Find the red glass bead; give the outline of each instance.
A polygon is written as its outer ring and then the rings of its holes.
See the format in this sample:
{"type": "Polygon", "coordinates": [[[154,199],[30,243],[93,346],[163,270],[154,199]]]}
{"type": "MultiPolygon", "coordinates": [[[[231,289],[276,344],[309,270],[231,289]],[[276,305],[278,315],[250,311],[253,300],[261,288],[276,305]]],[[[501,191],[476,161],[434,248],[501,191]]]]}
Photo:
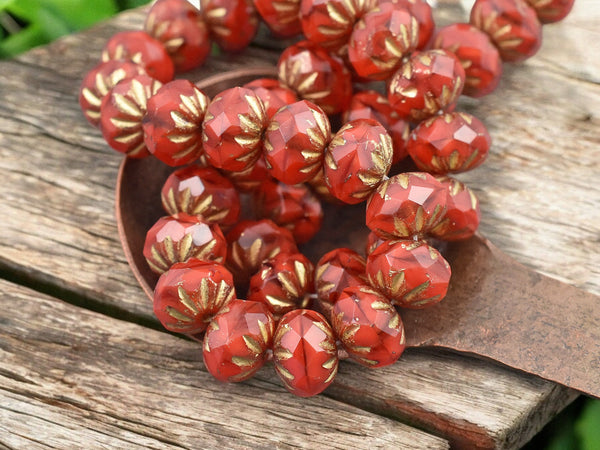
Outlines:
{"type": "Polygon", "coordinates": [[[493,44],[487,34],[470,24],[461,23],[447,26],[438,30],[433,41],[432,47],[444,49],[453,52],[460,61],[465,71],[465,79],[464,94],[474,97],[481,97],[494,91],[497,87],[502,74],[502,62],[498,50],[493,44]]]}
{"type": "Polygon", "coordinates": [[[242,171],[250,167],[260,156],[262,134],[266,126],[267,119],[263,104],[251,89],[236,87],[224,91],[217,95],[208,106],[204,121],[202,125],[204,150],[209,163],[215,167],[231,171],[242,171]]]}
{"type": "Polygon", "coordinates": [[[557,22],[563,19],[568,15],[572,8],[575,0],[527,0],[528,4],[534,9],[540,22],[544,24],[557,22]]]}
{"type": "Polygon", "coordinates": [[[281,108],[297,101],[298,100],[296,94],[290,89],[282,85],[278,80],[267,78],[260,78],[244,85],[243,87],[253,90],[263,103],[268,118],[272,118],[275,113],[281,108]]]}
{"type": "Polygon", "coordinates": [[[281,54],[278,64],[279,81],[296,92],[299,98],[311,101],[320,107],[328,114],[335,114],[347,109],[352,92],[352,82],[350,73],[341,59],[328,53],[322,48],[307,41],[302,41],[289,47],[281,54]]]}
{"type": "Polygon", "coordinates": [[[365,251],[367,256],[370,254],[380,245],[387,240],[382,238],[372,231],[371,230],[367,236],[367,240],[365,248],[365,251]]]}
{"type": "Polygon", "coordinates": [[[342,204],[337,198],[332,195],[325,179],[324,172],[322,167],[315,175],[312,179],[306,182],[320,199],[329,203],[336,204],[342,204]]]}
{"type": "Polygon", "coordinates": [[[447,113],[440,116],[436,116],[420,123],[412,132],[407,145],[408,152],[418,168],[423,171],[439,174],[462,172],[470,170],[482,164],[487,157],[491,143],[491,138],[486,128],[480,120],[468,113],[447,113]]]}
{"type": "Polygon", "coordinates": [[[184,263],[177,263],[161,275],[154,290],[154,313],[159,320],[166,329],[173,332],[188,334],[195,334],[203,331],[216,313],[223,307],[236,298],[233,276],[224,266],[195,259],[191,259],[184,263]]]}
{"type": "Polygon", "coordinates": [[[116,84],[123,80],[131,78],[137,75],[145,75],[146,73],[143,67],[130,61],[115,60],[101,63],[88,72],[83,80],[80,88],[79,101],[81,109],[88,122],[95,127],[99,127],[100,123],[100,112],[102,101],[104,98],[116,84]]]}
{"type": "Polygon", "coordinates": [[[272,316],[264,304],[242,300],[233,300],[220,311],[213,319],[207,329],[203,343],[203,359],[208,372],[219,380],[226,382],[240,382],[252,377],[264,364],[267,360],[267,351],[272,345],[275,324],[272,316]]]}
{"type": "Polygon", "coordinates": [[[431,6],[424,0],[379,0],[380,4],[385,1],[387,1],[395,3],[406,9],[411,15],[415,17],[418,23],[419,36],[418,43],[416,48],[420,50],[425,49],[433,34],[435,29],[435,23],[431,6]]]}
{"type": "Polygon", "coordinates": [[[331,311],[343,290],[348,287],[362,285],[366,284],[365,266],[366,264],[365,259],[356,252],[348,248],[337,248],[323,255],[316,265],[315,274],[315,286],[319,304],[321,310],[326,317],[331,317],[331,311]]]}
{"type": "Polygon", "coordinates": [[[384,128],[378,122],[368,119],[358,119],[343,126],[333,138],[326,150],[324,170],[326,181],[332,195],[345,203],[354,204],[362,202],[377,188],[390,169],[393,153],[393,149],[391,139],[384,128]]]}
{"type": "Polygon", "coordinates": [[[486,33],[499,50],[501,58],[505,61],[520,62],[534,55],[541,48],[542,36],[542,29],[534,9],[527,4],[525,0],[477,0],[471,9],[470,23],[486,33]]]}
{"type": "Polygon", "coordinates": [[[223,263],[227,254],[227,243],[218,225],[214,224],[208,224],[198,219],[191,218],[184,220],[166,216],[159,219],[147,233],[144,246],[143,253],[151,269],[155,272],[161,274],[170,268],[173,264],[186,261],[192,257],[203,261],[223,263]]]}
{"type": "Polygon", "coordinates": [[[398,306],[414,309],[426,308],[442,300],[447,293],[451,272],[450,266],[436,249],[422,242],[412,240],[408,241],[390,241],[382,243],[367,257],[366,272],[370,284],[398,306]]]}
{"type": "Polygon", "coordinates": [[[292,232],[295,240],[299,245],[309,241],[320,229],[323,218],[323,211],[319,200],[309,187],[303,184],[289,185],[272,181],[265,181],[254,193],[255,212],[259,217],[269,219],[292,232]]]}
{"type": "Polygon", "coordinates": [[[172,216],[185,219],[190,216],[194,216],[208,223],[217,223],[223,225],[232,225],[237,222],[240,214],[240,200],[239,195],[232,183],[214,168],[192,165],[174,171],[167,179],[161,191],[162,205],[166,212],[172,216]]]}
{"type": "Polygon", "coordinates": [[[279,110],[271,119],[264,136],[264,155],[271,175],[286,184],[298,184],[313,178],[322,165],[324,150],[331,138],[331,130],[328,118],[324,111],[313,103],[303,100],[286,106],[279,110]]]}
{"type": "Polygon", "coordinates": [[[366,224],[371,230],[384,239],[408,238],[425,234],[440,222],[446,209],[446,191],[443,185],[430,174],[419,172],[397,174],[381,184],[368,200],[366,214],[366,224]]]}
{"type": "Polygon", "coordinates": [[[187,80],[175,80],[162,86],[148,101],[146,114],[143,120],[144,140],[149,152],[164,163],[170,166],[184,165],[197,160],[202,152],[201,128],[209,100],[207,96],[191,82],[187,80]]]}
{"type": "Polygon", "coordinates": [[[257,31],[259,22],[257,13],[251,0],[200,0],[202,12],[212,37],[222,50],[229,52],[238,52],[244,50],[250,43],[254,37],[257,31]]]}
{"type": "Polygon", "coordinates": [[[302,397],[310,397],[318,394],[328,387],[336,375],[339,363],[334,335],[330,325],[322,315],[312,310],[298,309],[288,313],[280,320],[275,332],[273,343],[273,359],[276,371],[286,388],[295,395],[302,397]]]}
{"type": "Polygon", "coordinates": [[[254,4],[258,12],[263,20],[274,34],[281,37],[292,37],[302,32],[302,28],[300,20],[300,6],[301,0],[254,0],[254,4]]]}
{"type": "Polygon", "coordinates": [[[417,20],[404,6],[393,2],[384,2],[364,15],[354,28],[350,40],[348,50],[348,58],[358,76],[373,80],[386,80],[401,65],[402,59],[416,48],[418,44],[418,34],[419,28],[417,20]]]}
{"type": "Polygon", "coordinates": [[[338,301],[334,304],[332,314],[332,328],[351,358],[363,365],[371,368],[388,366],[396,362],[403,353],[405,346],[405,340],[404,327],[400,316],[388,299],[378,292],[366,285],[348,287],[340,295],[338,301]]]}
{"type": "Polygon", "coordinates": [[[239,192],[251,192],[259,188],[265,180],[270,180],[271,176],[267,167],[265,159],[263,154],[261,154],[255,163],[243,171],[239,172],[226,172],[226,176],[234,185],[239,192]]]}
{"type": "Polygon", "coordinates": [[[201,12],[186,0],[158,0],[152,6],[148,13],[145,24],[145,29],[148,34],[163,43],[173,62],[177,72],[184,72],[193,69],[202,65],[210,54],[211,46],[208,30],[204,22],[201,12]]]}
{"type": "Polygon", "coordinates": [[[447,207],[446,212],[440,223],[431,230],[430,234],[437,238],[448,241],[464,240],[474,235],[480,223],[480,213],[479,202],[472,190],[463,183],[450,177],[440,177],[438,179],[446,189],[447,193],[447,207]]]}
{"type": "Polygon", "coordinates": [[[137,76],[123,80],[113,87],[109,93],[102,101],[100,127],[105,140],[115,150],[133,158],[147,157],[149,153],[144,141],[144,135],[142,127],[142,122],[146,112],[148,99],[157,92],[161,86],[160,82],[145,75],[137,75],[137,76]]]}
{"type": "Polygon", "coordinates": [[[142,66],[149,76],[163,83],[173,80],[174,74],[174,64],[162,43],[143,31],[123,31],[112,36],[106,44],[102,53],[102,61],[117,60],[130,60],[142,66]]]}

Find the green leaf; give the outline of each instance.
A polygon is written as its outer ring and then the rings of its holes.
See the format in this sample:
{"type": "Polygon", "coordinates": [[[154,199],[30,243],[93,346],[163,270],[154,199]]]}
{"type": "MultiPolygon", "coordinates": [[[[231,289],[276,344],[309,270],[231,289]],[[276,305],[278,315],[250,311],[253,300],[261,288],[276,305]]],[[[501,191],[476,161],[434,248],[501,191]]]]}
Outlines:
{"type": "Polygon", "coordinates": [[[595,450],[600,449],[600,400],[595,400],[589,399],[586,404],[582,413],[576,423],[575,428],[576,433],[579,438],[581,445],[581,450],[595,450]]]}
{"type": "Polygon", "coordinates": [[[37,25],[32,25],[17,34],[8,37],[0,42],[0,58],[6,58],[14,56],[36,46],[46,43],[47,41],[44,31],[37,25]]]}
{"type": "Polygon", "coordinates": [[[94,0],[92,7],[90,0],[40,0],[43,10],[62,20],[72,32],[90,26],[99,21],[110,17],[116,13],[117,9],[113,0],[94,0]]]}

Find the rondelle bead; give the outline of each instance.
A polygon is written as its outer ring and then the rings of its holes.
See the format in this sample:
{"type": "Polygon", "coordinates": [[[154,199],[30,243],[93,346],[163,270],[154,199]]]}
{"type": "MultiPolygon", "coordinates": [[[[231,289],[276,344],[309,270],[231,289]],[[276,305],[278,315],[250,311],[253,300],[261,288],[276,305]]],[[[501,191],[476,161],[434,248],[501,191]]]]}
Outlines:
{"type": "Polygon", "coordinates": [[[163,43],[173,62],[177,72],[184,72],[193,69],[202,65],[210,54],[211,46],[208,30],[204,22],[201,12],[186,0],[158,0],[151,7],[146,17],[145,26],[146,32],[156,39],[163,43]]]}
{"type": "Polygon", "coordinates": [[[405,338],[404,327],[400,316],[389,300],[380,293],[365,285],[347,287],[340,295],[332,310],[331,317],[331,324],[335,334],[350,357],[362,365],[372,368],[388,366],[396,362],[403,353],[405,346],[405,338]]]}
{"type": "Polygon", "coordinates": [[[110,147],[119,152],[123,153],[132,158],[140,158],[148,156],[149,152],[145,144],[142,121],[146,113],[148,99],[156,93],[161,86],[160,82],[146,75],[137,75],[137,76],[123,80],[113,87],[109,93],[102,101],[100,127],[104,138],[110,147]]]}
{"type": "Polygon", "coordinates": [[[439,224],[434,227],[430,232],[431,235],[439,239],[449,241],[454,241],[467,239],[474,235],[480,223],[480,211],[479,202],[472,190],[463,183],[450,177],[439,177],[438,179],[447,190],[447,199],[446,212],[439,224]]]}
{"type": "Polygon", "coordinates": [[[400,117],[411,121],[418,122],[434,115],[441,111],[452,111],[463,89],[465,78],[465,72],[459,60],[450,51],[435,49],[413,54],[392,77],[388,87],[388,99],[391,105],[398,113],[400,117]]]}
{"type": "Polygon", "coordinates": [[[280,320],[275,332],[273,343],[273,360],[276,371],[286,388],[295,395],[302,397],[310,397],[318,394],[328,387],[335,377],[339,363],[334,335],[330,325],[322,315],[315,311],[303,309],[297,309],[288,313],[280,320]]]}
{"type": "Polygon", "coordinates": [[[384,1],[396,3],[406,9],[411,15],[415,17],[418,23],[418,33],[419,37],[417,46],[416,48],[420,50],[425,49],[433,34],[435,29],[435,24],[432,9],[429,5],[426,0],[379,0],[380,5],[384,1]]]}
{"type": "Polygon", "coordinates": [[[465,71],[465,79],[464,94],[473,97],[481,97],[494,91],[498,85],[502,74],[502,61],[499,53],[487,34],[470,24],[460,23],[446,26],[438,30],[433,40],[432,47],[452,51],[460,61],[465,71]]]}
{"type": "Polygon", "coordinates": [[[216,223],[222,225],[232,225],[237,222],[240,214],[240,199],[237,191],[232,183],[215,169],[211,167],[202,167],[195,164],[178,169],[169,175],[161,190],[161,199],[163,207],[168,214],[172,216],[185,219],[191,216],[197,217],[208,223],[216,223]]]}
{"type": "Polygon", "coordinates": [[[520,62],[534,55],[541,48],[542,36],[542,28],[534,9],[523,0],[476,0],[471,10],[470,23],[484,31],[491,39],[498,49],[503,60],[513,62],[520,62]]]}
{"type": "Polygon", "coordinates": [[[360,119],[350,122],[343,126],[335,135],[326,150],[325,155],[324,174],[331,193],[342,202],[354,204],[364,201],[377,187],[388,173],[391,166],[393,151],[391,139],[384,128],[376,121],[369,119],[360,119]]]}
{"type": "Polygon", "coordinates": [[[306,100],[302,100],[283,107],[271,119],[265,133],[263,146],[266,163],[271,175],[277,179],[287,184],[296,184],[311,180],[321,167],[325,149],[331,138],[331,129],[328,117],[320,107],[306,100]]]}
{"type": "Polygon", "coordinates": [[[79,97],[79,101],[81,109],[88,122],[95,127],[99,127],[100,123],[100,113],[102,101],[114,86],[121,81],[139,75],[147,75],[143,67],[131,61],[115,60],[108,61],[100,63],[87,73],[81,84],[79,97]]]}
{"type": "Polygon", "coordinates": [[[203,331],[216,313],[236,297],[233,278],[232,274],[222,264],[210,263],[192,258],[184,263],[177,263],[161,275],[154,290],[154,312],[157,318],[168,331],[187,334],[195,334],[203,331]]]}
{"type": "Polygon", "coordinates": [[[545,24],[557,22],[563,19],[568,15],[572,8],[575,0],[527,0],[528,4],[534,9],[539,20],[543,24],[545,24]]]}
{"type": "Polygon", "coordinates": [[[290,89],[282,85],[278,80],[269,78],[259,78],[242,86],[244,87],[253,90],[258,97],[262,101],[268,118],[272,118],[275,113],[282,107],[295,102],[298,100],[296,94],[290,89]]]}
{"type": "Polygon", "coordinates": [[[319,198],[320,199],[329,203],[336,204],[343,204],[337,198],[332,195],[325,179],[324,171],[322,167],[315,175],[312,179],[310,179],[307,183],[319,198]]]}
{"type": "Polygon", "coordinates": [[[143,120],[144,141],[150,153],[164,163],[170,166],[176,166],[190,163],[198,159],[202,152],[202,135],[201,128],[209,100],[207,96],[190,81],[181,79],[172,81],[162,86],[148,101],[146,114],[143,120]]]}
{"type": "Polygon", "coordinates": [[[192,257],[203,261],[223,263],[227,254],[227,243],[218,225],[205,223],[199,219],[191,218],[184,220],[168,216],[161,218],[151,227],[146,236],[143,253],[150,268],[155,272],[161,274],[170,268],[173,264],[186,261],[192,257]]]}
{"type": "Polygon", "coordinates": [[[329,53],[317,45],[304,40],[289,47],[281,54],[278,64],[279,81],[296,92],[299,98],[311,101],[320,107],[328,114],[335,114],[347,109],[352,92],[352,81],[350,73],[341,59],[329,53]]]}
{"type": "Polygon", "coordinates": [[[300,20],[300,6],[301,0],[254,0],[254,4],[259,14],[273,34],[282,37],[292,37],[302,32],[302,28],[300,20]]]}
{"type": "Polygon", "coordinates": [[[204,149],[208,162],[215,167],[231,171],[242,171],[250,167],[259,158],[262,145],[262,134],[266,126],[267,118],[262,102],[251,89],[236,87],[220,92],[208,106],[202,128],[204,149]]]}
{"type": "Polygon", "coordinates": [[[420,236],[428,232],[441,221],[446,209],[446,190],[442,184],[431,175],[423,172],[413,172],[395,175],[381,184],[368,200],[366,212],[366,224],[371,230],[384,239],[408,238],[414,236],[420,236]]]}
{"type": "Polygon", "coordinates": [[[206,331],[203,343],[203,358],[205,366],[211,375],[221,381],[228,382],[240,382],[253,376],[264,364],[267,360],[267,351],[272,345],[275,324],[272,316],[265,305],[257,302],[242,300],[233,300],[224,307],[212,320],[206,331]]]}
{"type": "Polygon", "coordinates": [[[264,155],[261,153],[257,161],[245,170],[238,172],[226,172],[225,175],[234,185],[239,192],[251,192],[259,188],[265,180],[270,180],[271,176],[267,167],[264,155]]]}
{"type": "Polygon", "coordinates": [[[223,50],[227,52],[239,52],[245,49],[250,43],[254,37],[257,31],[259,23],[257,12],[251,0],[200,0],[201,10],[208,28],[211,36],[219,46],[223,50]]]}
{"type": "Polygon", "coordinates": [[[422,122],[412,131],[407,146],[408,153],[420,170],[435,174],[456,173],[470,170],[482,164],[487,157],[491,143],[491,138],[486,128],[480,120],[470,114],[453,112],[433,117],[422,122]]]}
{"type": "Polygon", "coordinates": [[[371,230],[367,236],[367,241],[365,247],[365,252],[367,256],[373,252],[376,248],[384,242],[387,240],[382,238],[372,231],[371,230]]]}
{"type": "Polygon", "coordinates": [[[174,74],[174,65],[162,42],[155,39],[147,33],[143,31],[123,31],[113,35],[106,44],[102,53],[102,61],[117,60],[130,60],[142,66],[149,76],[163,83],[173,80],[174,74]]]}

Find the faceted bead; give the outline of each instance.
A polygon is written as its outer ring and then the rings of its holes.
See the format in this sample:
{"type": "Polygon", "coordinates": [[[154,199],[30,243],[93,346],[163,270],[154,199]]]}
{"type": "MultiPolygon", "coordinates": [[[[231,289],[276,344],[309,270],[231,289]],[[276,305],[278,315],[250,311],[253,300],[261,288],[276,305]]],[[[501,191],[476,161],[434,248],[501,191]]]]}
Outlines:
{"type": "Polygon", "coordinates": [[[289,185],[268,180],[264,182],[254,193],[254,208],[257,215],[262,218],[270,219],[278,225],[288,229],[293,235],[295,240],[299,245],[308,242],[320,229],[323,218],[323,212],[321,204],[316,195],[305,184],[289,185]]]}
{"type": "Polygon", "coordinates": [[[292,37],[301,33],[302,29],[300,18],[300,6],[301,0],[254,0],[254,4],[258,12],[273,34],[280,37],[292,37]]]}
{"type": "Polygon", "coordinates": [[[210,54],[211,46],[208,30],[204,22],[201,12],[186,0],[159,0],[150,7],[145,24],[145,29],[148,34],[163,43],[173,62],[177,72],[184,72],[193,69],[202,65],[210,54]]]}
{"type": "Polygon", "coordinates": [[[204,331],[214,315],[223,307],[236,298],[233,276],[223,265],[215,263],[209,263],[192,258],[184,263],[177,263],[161,275],[154,290],[154,313],[159,320],[166,329],[173,332],[188,334],[195,334],[204,331]]]}
{"type": "Polygon", "coordinates": [[[440,177],[438,179],[447,190],[447,207],[446,212],[440,223],[431,230],[431,235],[437,238],[448,241],[464,240],[469,238],[474,235],[479,225],[480,219],[480,213],[479,202],[472,190],[463,183],[450,177],[440,177]]]}
{"type": "Polygon", "coordinates": [[[557,22],[563,19],[568,15],[572,8],[575,0],[527,0],[528,4],[534,9],[540,22],[544,24],[557,22]]]}
{"type": "Polygon", "coordinates": [[[322,165],[324,150],[331,138],[331,127],[327,116],[321,108],[310,102],[303,100],[283,107],[272,118],[266,130],[264,137],[264,155],[271,175],[277,179],[287,184],[298,184],[312,179],[322,165]]]}
{"type": "Polygon", "coordinates": [[[452,53],[445,50],[436,49],[413,54],[409,60],[405,62],[393,76],[388,86],[388,99],[391,105],[398,113],[400,117],[411,121],[418,122],[434,115],[441,111],[452,111],[463,89],[465,78],[465,72],[459,61],[452,53]]]}
{"type": "Polygon", "coordinates": [[[400,316],[389,300],[380,293],[365,285],[359,285],[346,288],[340,295],[332,310],[331,319],[332,328],[350,357],[362,365],[372,368],[388,366],[396,362],[403,353],[405,346],[405,338],[404,327],[400,316]]]}
{"type": "Polygon", "coordinates": [[[431,6],[424,0],[379,0],[380,4],[384,2],[392,2],[397,4],[408,11],[418,21],[418,33],[419,37],[417,46],[416,48],[420,50],[425,49],[433,34],[435,29],[435,23],[431,6]]]}
{"type": "Polygon", "coordinates": [[[451,272],[450,266],[437,250],[423,242],[410,240],[406,241],[389,241],[383,243],[367,257],[366,272],[370,284],[394,303],[399,306],[414,309],[426,308],[442,300],[447,293],[451,272]]]}
{"type": "Polygon", "coordinates": [[[265,180],[270,180],[271,176],[267,167],[264,156],[262,152],[256,162],[242,172],[226,172],[225,175],[234,185],[239,192],[251,192],[259,188],[265,180]]]}
{"type": "Polygon", "coordinates": [[[320,199],[329,203],[336,204],[342,204],[337,198],[332,195],[325,179],[324,171],[322,167],[315,175],[312,179],[310,179],[307,183],[315,193],[320,199]]]}
{"type": "Polygon", "coordinates": [[[248,300],[257,301],[266,304],[277,320],[289,311],[299,308],[305,308],[310,300],[309,294],[314,290],[314,266],[305,256],[299,253],[280,253],[274,257],[264,262],[258,272],[251,277],[248,295],[248,300]]]}
{"type": "Polygon", "coordinates": [[[219,380],[226,382],[240,382],[252,377],[264,364],[267,360],[267,350],[272,346],[275,323],[271,314],[265,305],[257,302],[242,300],[233,300],[220,311],[213,319],[207,329],[203,343],[203,359],[208,372],[219,380]]]}
{"type": "Polygon", "coordinates": [[[123,153],[132,158],[140,158],[148,156],[149,152],[145,144],[142,121],[146,113],[148,99],[156,93],[161,86],[160,82],[145,75],[137,75],[137,76],[123,80],[113,87],[109,93],[102,101],[101,110],[100,127],[104,138],[108,144],[117,151],[123,153]]]}
{"type": "Polygon", "coordinates": [[[423,171],[436,174],[454,173],[468,171],[482,164],[487,157],[491,143],[491,138],[486,128],[480,120],[468,113],[448,113],[422,121],[412,132],[407,145],[408,152],[418,168],[423,171]]]}
{"type": "Polygon", "coordinates": [[[197,160],[202,152],[202,138],[201,128],[209,100],[207,96],[189,80],[175,80],[164,85],[147,102],[147,112],[143,120],[144,140],[149,152],[164,163],[170,166],[175,166],[187,164],[197,160]]]}
{"type": "Polygon", "coordinates": [[[143,67],[131,61],[115,60],[101,63],[88,72],[83,80],[80,88],[79,101],[81,109],[88,122],[95,127],[99,127],[100,123],[100,112],[102,101],[104,98],[116,84],[123,80],[131,78],[137,75],[147,75],[143,67]]]}
{"type": "Polygon", "coordinates": [[[208,223],[216,223],[222,225],[232,225],[237,222],[240,214],[240,200],[239,195],[232,183],[215,169],[211,167],[202,167],[194,164],[174,171],[167,179],[161,191],[162,205],[166,212],[172,216],[185,219],[192,215],[208,223]]]}
{"type": "Polygon", "coordinates": [[[342,202],[354,204],[364,201],[377,187],[388,173],[391,166],[393,151],[391,139],[384,128],[378,122],[368,119],[359,119],[348,123],[338,131],[327,148],[325,155],[324,174],[331,193],[342,202]]]}
{"type": "Polygon", "coordinates": [[[278,64],[279,81],[296,92],[299,98],[311,101],[320,107],[328,114],[335,114],[347,109],[352,92],[352,81],[350,73],[341,59],[328,53],[322,48],[307,41],[302,41],[289,47],[281,54],[278,64]]]}
{"type": "Polygon", "coordinates": [[[384,2],[364,15],[354,28],[350,40],[348,50],[348,58],[358,76],[373,80],[384,80],[390,77],[403,61],[401,60],[418,46],[419,30],[417,19],[402,5],[392,2],[384,2]]]}
{"type": "Polygon", "coordinates": [[[227,254],[227,243],[218,225],[205,223],[199,219],[195,219],[191,217],[187,220],[177,219],[173,217],[165,216],[158,220],[147,233],[144,246],[143,253],[151,269],[155,272],[161,274],[170,268],[173,264],[186,261],[192,257],[203,261],[223,263],[227,254]]]}
{"type": "Polygon", "coordinates": [[[210,32],[211,36],[219,46],[223,50],[227,52],[239,52],[245,49],[250,43],[254,37],[257,31],[259,23],[257,12],[251,0],[200,0],[201,9],[210,32]]]}
{"type": "Polygon", "coordinates": [[[514,62],[520,62],[534,55],[541,48],[542,36],[542,28],[535,11],[525,0],[477,0],[471,9],[470,23],[486,33],[499,50],[501,58],[505,61],[514,62]]]}
{"type": "Polygon", "coordinates": [[[356,92],[353,96],[349,108],[344,113],[343,122],[347,122],[359,119],[372,119],[377,121],[386,129],[392,140],[393,150],[392,164],[396,164],[407,156],[406,145],[409,136],[410,130],[408,122],[400,119],[397,113],[390,105],[386,97],[373,90],[356,92]]]}
{"type": "Polygon", "coordinates": [[[115,34],[109,40],[105,46],[102,53],[102,61],[105,62],[111,60],[130,60],[142,66],[149,76],[163,83],[173,80],[174,74],[174,65],[163,43],[153,38],[147,33],[143,31],[124,31],[115,34]]]}
{"type": "Polygon", "coordinates": [[[365,259],[356,252],[348,248],[337,248],[327,253],[318,261],[315,271],[315,286],[320,308],[325,317],[331,317],[331,311],[343,290],[348,287],[362,285],[366,284],[365,266],[366,264],[365,259]]]}
{"type": "Polygon", "coordinates": [[[267,119],[263,104],[251,89],[235,87],[226,90],[217,95],[208,106],[203,125],[203,141],[205,153],[210,164],[217,168],[233,171],[242,171],[250,167],[260,156],[262,133],[266,126],[267,119]]]}
{"type": "Polygon", "coordinates": [[[328,387],[336,375],[339,363],[334,335],[330,325],[322,315],[315,311],[303,309],[297,309],[288,313],[280,320],[275,332],[273,343],[273,359],[276,371],[286,388],[295,395],[302,397],[310,397],[318,394],[328,387]]]}
{"type": "Polygon", "coordinates": [[[379,236],[386,239],[408,238],[414,236],[420,236],[428,232],[441,221],[446,209],[446,188],[431,175],[421,172],[414,172],[395,175],[381,184],[368,200],[366,214],[366,225],[379,236]]]}
{"type": "Polygon", "coordinates": [[[444,27],[438,30],[431,47],[443,49],[453,52],[460,61],[465,71],[465,79],[464,94],[473,97],[481,97],[494,91],[498,85],[502,74],[502,61],[499,53],[487,34],[470,24],[460,23],[444,27]]]}
{"type": "Polygon", "coordinates": [[[384,242],[387,240],[385,239],[384,239],[379,236],[374,232],[372,231],[371,230],[367,236],[367,240],[365,249],[366,253],[367,256],[371,254],[376,248],[384,242]]]}
{"type": "Polygon", "coordinates": [[[246,84],[243,87],[254,90],[253,91],[263,103],[268,119],[272,118],[275,113],[281,108],[297,101],[298,100],[296,94],[290,89],[282,85],[278,80],[267,78],[260,78],[246,84]]]}

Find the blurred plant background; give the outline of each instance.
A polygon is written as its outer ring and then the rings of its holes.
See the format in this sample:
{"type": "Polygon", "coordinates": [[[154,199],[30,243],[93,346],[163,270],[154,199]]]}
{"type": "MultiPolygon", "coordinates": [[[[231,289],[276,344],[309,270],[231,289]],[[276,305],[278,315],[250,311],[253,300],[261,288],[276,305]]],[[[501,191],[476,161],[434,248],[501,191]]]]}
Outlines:
{"type": "MultiPolygon", "coordinates": [[[[0,58],[6,58],[16,55],[33,47],[47,43],[61,36],[89,27],[95,23],[107,19],[120,11],[149,3],[149,0],[0,0],[0,58]]],[[[526,446],[525,450],[600,450],[600,401],[583,398],[577,400],[564,411],[526,446]]]]}

